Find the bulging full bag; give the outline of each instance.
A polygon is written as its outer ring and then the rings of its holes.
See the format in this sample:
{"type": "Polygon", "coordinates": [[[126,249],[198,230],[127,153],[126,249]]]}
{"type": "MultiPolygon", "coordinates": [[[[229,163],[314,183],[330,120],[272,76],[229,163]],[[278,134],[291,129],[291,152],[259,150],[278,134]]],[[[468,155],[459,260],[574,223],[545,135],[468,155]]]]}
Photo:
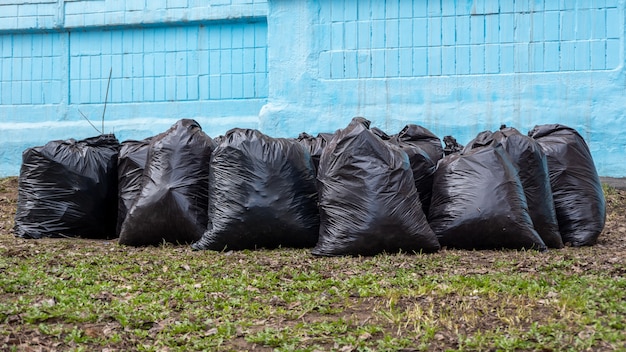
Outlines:
{"type": "Polygon", "coordinates": [[[208,212],[210,221],[206,231],[200,240],[192,245],[192,249],[201,250],[209,249],[218,251],[284,247],[313,247],[317,241],[319,226],[319,217],[314,169],[310,155],[306,148],[295,140],[269,137],[254,129],[232,129],[226,133],[224,140],[214,151],[210,164],[209,208],[208,212]]]}
{"type": "Polygon", "coordinates": [[[320,133],[315,137],[303,132],[297,138],[298,142],[305,146],[305,147],[309,152],[311,156],[315,171],[317,172],[318,167],[320,158],[323,150],[332,138],[334,134],[328,133],[320,133]]]}
{"type": "Polygon", "coordinates": [[[559,227],[563,242],[576,246],[594,245],[605,225],[606,213],[606,205],[601,183],[588,147],[584,140],[577,131],[569,127],[557,124],[535,126],[528,134],[537,141],[546,155],[551,185],[559,227]]]}
{"type": "Polygon", "coordinates": [[[451,154],[440,160],[435,174],[429,220],[432,228],[436,234],[442,246],[466,249],[532,249],[545,250],[546,246],[534,228],[529,214],[523,187],[519,178],[515,167],[500,144],[476,148],[462,153],[451,154]]]}
{"type": "Polygon", "coordinates": [[[317,177],[320,203],[320,234],[318,243],[312,251],[314,255],[332,256],[345,255],[373,255],[384,252],[433,252],[439,250],[439,244],[424,215],[415,186],[407,154],[400,149],[384,141],[369,130],[369,121],[356,117],[345,129],[338,131],[322,153],[317,177]]]}
{"type": "Polygon", "coordinates": [[[116,237],[117,195],[117,160],[119,143],[114,135],[101,135],[78,141],[73,139],[51,141],[42,146],[29,148],[22,153],[23,160],[18,181],[18,200],[14,230],[15,236],[25,238],[60,237],[111,238],[116,237]]]}
{"type": "Polygon", "coordinates": [[[398,134],[389,139],[389,142],[399,147],[407,153],[413,174],[416,188],[417,189],[424,214],[428,216],[431,199],[433,177],[435,172],[437,163],[444,155],[443,149],[441,145],[441,140],[424,127],[413,124],[408,124],[398,134]]]}
{"type": "Polygon", "coordinates": [[[141,178],[141,191],[129,210],[121,227],[119,243],[132,246],[157,245],[164,241],[172,243],[192,243],[201,237],[208,223],[207,210],[209,163],[211,153],[215,146],[213,140],[204,132],[196,121],[189,119],[181,119],[168,130],[152,138],[149,145],[146,162],[141,178]]]}
{"type": "Polygon", "coordinates": [[[477,147],[500,143],[518,170],[518,174],[524,190],[529,212],[534,228],[548,247],[553,248],[562,248],[563,244],[559,230],[550,182],[546,157],[541,147],[536,141],[513,128],[502,126],[500,130],[495,132],[486,131],[481,133],[466,146],[466,150],[477,147]]]}
{"type": "Polygon", "coordinates": [[[123,223],[129,210],[141,192],[141,177],[145,167],[150,140],[150,138],[138,141],[136,140],[127,140],[121,143],[118,159],[118,202],[117,235],[119,235],[123,223]]]}

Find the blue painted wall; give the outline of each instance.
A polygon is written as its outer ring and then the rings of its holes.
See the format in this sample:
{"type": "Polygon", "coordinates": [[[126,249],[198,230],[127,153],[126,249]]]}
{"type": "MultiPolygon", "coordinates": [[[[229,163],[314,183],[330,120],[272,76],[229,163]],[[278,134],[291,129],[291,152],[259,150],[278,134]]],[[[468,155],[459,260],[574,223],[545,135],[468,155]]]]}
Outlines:
{"type": "Polygon", "coordinates": [[[99,134],[82,115],[86,116],[99,130],[106,96],[105,132],[114,132],[119,139],[141,139],[164,131],[180,118],[195,118],[210,135],[216,136],[235,126],[258,128],[258,112],[267,101],[268,89],[266,0],[231,0],[211,1],[189,0],[136,0],[126,1],[104,0],[23,0],[0,2],[0,176],[18,175],[21,162],[21,152],[25,149],[54,139],[83,138],[99,134]]]}
{"type": "Polygon", "coordinates": [[[268,22],[270,83],[268,101],[260,113],[260,128],[272,135],[292,135],[296,130],[329,131],[345,126],[353,115],[363,115],[388,133],[396,133],[407,123],[421,124],[440,136],[453,135],[462,143],[466,143],[480,131],[497,129],[503,123],[526,132],[536,124],[561,123],[578,129],[590,145],[599,173],[604,176],[626,176],[626,78],[624,71],[624,0],[556,0],[552,1],[468,0],[379,1],[373,0],[329,0],[307,1],[274,0],[269,2],[268,22]]]}
{"type": "Polygon", "coordinates": [[[388,133],[395,133],[408,123],[420,123],[440,136],[452,134],[464,144],[481,131],[506,124],[526,132],[536,124],[561,123],[578,129],[588,142],[601,176],[626,176],[626,77],[624,73],[624,0],[556,0],[552,1],[464,0],[302,0],[127,0],[18,0],[0,2],[0,176],[18,174],[22,149],[54,139],[81,138],[98,134],[80,115],[85,114],[99,128],[110,71],[111,77],[104,132],[115,132],[119,139],[142,138],[161,132],[181,117],[196,118],[210,135],[218,135],[233,127],[256,127],[273,136],[295,136],[300,132],[318,133],[344,127],[353,116],[363,115],[388,133]]]}

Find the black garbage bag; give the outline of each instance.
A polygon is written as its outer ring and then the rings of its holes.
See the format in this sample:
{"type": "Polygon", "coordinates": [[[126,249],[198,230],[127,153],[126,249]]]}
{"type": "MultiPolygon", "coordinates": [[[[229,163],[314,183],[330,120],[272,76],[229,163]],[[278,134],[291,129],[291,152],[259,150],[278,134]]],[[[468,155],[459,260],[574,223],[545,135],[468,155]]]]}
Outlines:
{"type": "Polygon", "coordinates": [[[133,246],[158,245],[164,241],[177,244],[192,243],[201,237],[207,225],[209,162],[211,153],[215,147],[213,140],[201,130],[200,124],[190,119],[181,119],[168,130],[152,138],[149,144],[146,163],[141,179],[141,191],[128,212],[121,228],[119,243],[133,246]]]}
{"type": "Polygon", "coordinates": [[[407,252],[433,252],[439,250],[439,244],[424,215],[415,186],[407,154],[400,149],[382,140],[369,130],[369,121],[362,118],[356,118],[343,130],[338,131],[331,142],[322,153],[317,177],[320,203],[320,239],[311,254],[322,256],[357,255],[373,255],[384,252],[396,252],[400,250],[407,252]]]}
{"type": "Polygon", "coordinates": [[[291,247],[302,248],[315,246],[319,230],[319,213],[317,207],[317,195],[313,165],[309,154],[305,147],[295,140],[269,137],[256,130],[235,128],[227,132],[225,139],[215,150],[210,165],[211,171],[209,193],[209,225],[201,240],[193,244],[192,248],[198,250],[237,250],[263,248],[291,247]]]}
{"type": "Polygon", "coordinates": [[[409,124],[404,127],[401,132],[391,138],[389,142],[399,147],[407,153],[413,174],[415,185],[417,189],[424,214],[428,216],[431,199],[433,177],[437,163],[444,155],[440,139],[424,127],[413,124],[409,124]]]}
{"type": "Polygon", "coordinates": [[[424,127],[414,124],[408,124],[394,137],[400,142],[415,145],[421,148],[435,164],[444,156],[444,151],[442,147],[441,140],[429,130],[424,127]]]}
{"type": "Polygon", "coordinates": [[[18,201],[14,229],[15,236],[23,238],[60,237],[105,238],[114,238],[116,234],[117,198],[117,160],[119,143],[114,135],[103,135],[78,141],[74,139],[51,141],[44,145],[27,149],[22,153],[23,160],[18,181],[18,201]]]}
{"type": "Polygon", "coordinates": [[[150,140],[150,138],[138,141],[136,140],[127,140],[121,143],[118,159],[118,206],[117,231],[118,237],[121,230],[122,225],[130,208],[140,194],[142,188],[141,177],[145,167],[150,140]]]}
{"type": "Polygon", "coordinates": [[[457,141],[454,137],[450,136],[444,136],[443,143],[444,141],[445,147],[443,148],[445,156],[446,155],[448,155],[456,153],[462,152],[464,148],[464,146],[457,142],[457,141]]]}
{"type": "Polygon", "coordinates": [[[497,143],[501,144],[509,157],[517,167],[520,180],[523,186],[530,215],[535,229],[548,248],[562,248],[563,244],[559,230],[550,182],[546,157],[538,143],[531,138],[522,134],[516,129],[502,126],[500,130],[493,133],[489,131],[482,132],[465,147],[465,151],[497,143]]]}
{"type": "Polygon", "coordinates": [[[379,128],[377,127],[371,127],[370,130],[373,134],[377,136],[381,139],[385,141],[387,141],[393,138],[395,136],[391,136],[379,128]]]}
{"type": "Polygon", "coordinates": [[[532,249],[545,250],[546,246],[534,228],[529,214],[523,187],[519,178],[515,167],[500,144],[471,149],[466,153],[457,153],[446,156],[440,161],[434,178],[432,199],[429,218],[431,227],[436,234],[442,246],[467,249],[532,249]]]}
{"type": "Polygon", "coordinates": [[[563,241],[574,246],[585,246],[595,244],[605,225],[606,213],[606,205],[601,183],[594,164],[591,154],[585,141],[575,129],[560,124],[536,125],[528,134],[539,143],[547,157],[548,168],[559,228],[563,241]]]}
{"type": "Polygon", "coordinates": [[[316,138],[304,132],[299,135],[297,139],[299,143],[303,144],[309,152],[311,156],[314,167],[316,172],[319,164],[320,157],[325,146],[329,143],[333,136],[333,133],[319,133],[316,138]]]}

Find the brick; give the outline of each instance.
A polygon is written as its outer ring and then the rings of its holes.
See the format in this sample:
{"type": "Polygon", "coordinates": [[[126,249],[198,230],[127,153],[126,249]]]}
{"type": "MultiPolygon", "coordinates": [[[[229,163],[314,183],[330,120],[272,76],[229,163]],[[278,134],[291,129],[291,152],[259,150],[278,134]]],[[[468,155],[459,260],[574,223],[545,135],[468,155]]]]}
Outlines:
{"type": "Polygon", "coordinates": [[[481,44],[485,43],[485,16],[472,16],[470,19],[470,44],[481,44]]]}
{"type": "Polygon", "coordinates": [[[500,45],[485,45],[485,73],[492,74],[500,73],[500,59],[501,61],[500,52],[500,45]]]}
{"type": "Polygon", "coordinates": [[[514,66],[515,72],[520,73],[525,73],[529,72],[529,47],[528,43],[516,43],[514,46],[515,53],[514,66]]]}
{"type": "Polygon", "coordinates": [[[398,76],[403,77],[409,77],[413,75],[413,50],[410,48],[403,48],[398,50],[398,76]]]}
{"type": "MultiPolygon", "coordinates": [[[[388,1],[384,1],[386,6],[385,7],[385,11],[386,18],[387,20],[392,19],[398,19],[400,18],[399,7],[399,1],[401,0],[386,0],[388,1]]],[[[350,1],[346,1],[346,3],[350,3],[350,1]]]]}
{"type": "Polygon", "coordinates": [[[560,45],[560,54],[559,71],[571,71],[575,70],[575,60],[574,62],[575,54],[575,42],[562,42],[560,45]]]}
{"type": "Polygon", "coordinates": [[[412,71],[414,76],[424,76],[428,74],[428,67],[427,63],[428,59],[428,53],[427,48],[413,48],[413,69],[412,71]]]}
{"type": "Polygon", "coordinates": [[[456,62],[455,67],[457,75],[467,75],[471,73],[470,66],[470,47],[465,45],[463,46],[456,46],[456,52],[455,54],[456,58],[456,62]]]}
{"type": "Polygon", "coordinates": [[[485,43],[490,44],[498,43],[500,34],[500,16],[496,14],[485,15],[485,43]]]}
{"type": "Polygon", "coordinates": [[[331,52],[330,59],[331,68],[330,71],[330,77],[334,79],[343,78],[344,78],[344,57],[342,52],[331,52]]]}
{"type": "Polygon", "coordinates": [[[424,18],[413,19],[412,36],[412,42],[414,47],[424,47],[428,46],[428,20],[424,18]]]}
{"type": "Polygon", "coordinates": [[[354,50],[358,48],[357,43],[358,43],[357,34],[357,22],[345,22],[343,31],[344,35],[344,45],[343,50],[354,50]]]}
{"type": "Polygon", "coordinates": [[[606,41],[590,41],[591,63],[591,70],[603,70],[607,67],[605,66],[606,62],[606,41]]]}
{"type": "Polygon", "coordinates": [[[611,39],[606,41],[606,69],[613,69],[617,68],[621,65],[620,58],[621,57],[620,52],[620,40],[615,39],[611,39]]]}
{"type": "Polygon", "coordinates": [[[485,46],[479,45],[475,45],[470,47],[470,70],[471,74],[481,74],[485,72],[485,46]]]}
{"type": "Polygon", "coordinates": [[[575,71],[585,71],[591,69],[590,54],[590,45],[588,41],[580,41],[575,43],[575,71]]]}
{"type": "Polygon", "coordinates": [[[439,16],[434,18],[428,18],[428,44],[431,46],[438,46],[442,44],[441,41],[442,34],[441,19],[439,16]]]}
{"type": "Polygon", "coordinates": [[[428,71],[428,75],[436,76],[441,75],[441,64],[442,56],[440,47],[432,47],[428,49],[428,59],[427,63],[428,71]]]}
{"type": "Polygon", "coordinates": [[[441,19],[442,41],[442,45],[447,46],[451,46],[456,44],[455,27],[455,17],[444,17],[441,19]]]}
{"type": "Polygon", "coordinates": [[[530,57],[529,70],[531,72],[544,72],[544,50],[543,46],[544,46],[542,42],[539,43],[530,43],[529,49],[530,53],[530,57]]]}
{"type": "Polygon", "coordinates": [[[385,52],[385,77],[397,77],[399,73],[399,53],[398,49],[387,49],[385,52]]]}
{"type": "Polygon", "coordinates": [[[385,50],[371,50],[372,60],[372,78],[381,78],[385,77],[385,50]]]}
{"type": "Polygon", "coordinates": [[[456,48],[453,46],[444,46],[442,49],[442,66],[441,70],[443,75],[454,75],[456,72],[456,48]]]}
{"type": "Polygon", "coordinates": [[[345,67],[344,69],[345,78],[358,78],[358,71],[357,54],[356,50],[350,50],[344,52],[344,63],[345,67]]]}
{"type": "MultiPolygon", "coordinates": [[[[18,11],[18,6],[16,5],[0,5],[0,19],[5,18],[15,18],[19,16],[18,11]]],[[[0,28],[5,29],[9,29],[14,27],[10,27],[0,26],[0,28]]]]}

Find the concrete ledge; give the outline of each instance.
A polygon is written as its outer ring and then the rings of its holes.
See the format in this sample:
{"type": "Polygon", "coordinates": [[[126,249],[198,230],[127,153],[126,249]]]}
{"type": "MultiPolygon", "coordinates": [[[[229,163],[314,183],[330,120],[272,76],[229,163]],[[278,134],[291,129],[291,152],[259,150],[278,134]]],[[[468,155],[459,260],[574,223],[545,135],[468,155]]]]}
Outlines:
{"type": "Polygon", "coordinates": [[[626,190],[626,178],[622,177],[623,178],[605,177],[600,177],[601,182],[610,186],[614,188],[622,190],[626,190]]]}

